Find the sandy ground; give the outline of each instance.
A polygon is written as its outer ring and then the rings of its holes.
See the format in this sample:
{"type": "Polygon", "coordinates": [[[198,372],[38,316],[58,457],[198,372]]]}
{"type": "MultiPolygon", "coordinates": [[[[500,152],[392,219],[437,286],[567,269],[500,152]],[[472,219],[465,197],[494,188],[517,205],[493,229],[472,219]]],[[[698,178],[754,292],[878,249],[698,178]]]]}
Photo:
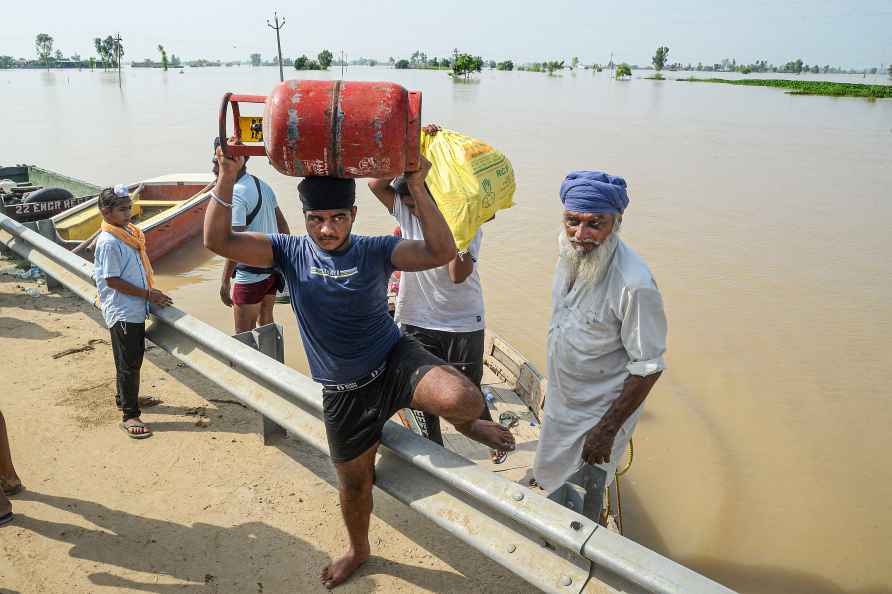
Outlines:
{"type": "MultiPolygon", "coordinates": [[[[114,405],[114,367],[107,333],[96,310],[66,291],[48,293],[44,285],[0,274],[0,406],[8,422],[14,462],[27,490],[13,500],[15,522],[0,529],[0,593],[87,593],[108,592],[281,593],[325,592],[317,577],[324,564],[346,544],[330,460],[295,440],[276,447],[264,447],[258,434],[259,418],[173,359],[158,348],[150,349],[143,367],[142,394],[159,397],[164,403],[144,411],[156,434],[148,440],[130,440],[118,428],[119,414],[114,405]],[[54,359],[53,354],[86,345],[94,348],[54,359]],[[40,295],[28,295],[28,288],[38,288],[40,295]]],[[[371,529],[373,557],[340,592],[529,592],[533,588],[378,490],[371,529]]],[[[0,259],[0,270],[11,264],[0,259]]]]}

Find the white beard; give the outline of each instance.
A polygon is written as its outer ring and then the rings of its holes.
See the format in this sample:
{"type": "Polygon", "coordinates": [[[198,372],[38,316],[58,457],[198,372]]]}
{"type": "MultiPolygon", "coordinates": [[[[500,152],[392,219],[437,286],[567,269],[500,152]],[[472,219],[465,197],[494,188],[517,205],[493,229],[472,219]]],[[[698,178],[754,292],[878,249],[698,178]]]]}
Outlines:
{"type": "Polygon", "coordinates": [[[587,253],[578,252],[562,227],[559,236],[559,265],[565,268],[568,288],[580,283],[591,285],[597,285],[602,281],[608,269],[619,240],[616,232],[611,233],[605,241],[587,253]]]}

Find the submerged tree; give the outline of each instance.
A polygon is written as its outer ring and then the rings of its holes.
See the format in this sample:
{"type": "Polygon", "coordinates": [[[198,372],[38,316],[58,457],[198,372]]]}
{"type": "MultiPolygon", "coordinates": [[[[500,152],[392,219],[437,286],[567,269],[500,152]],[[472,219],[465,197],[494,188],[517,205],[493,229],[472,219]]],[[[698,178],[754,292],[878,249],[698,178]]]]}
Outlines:
{"type": "Polygon", "coordinates": [[[669,48],[665,46],[662,46],[657,48],[656,52],[652,59],[652,63],[654,67],[657,72],[661,71],[665,66],[669,53],[669,48]]]}
{"type": "Polygon", "coordinates": [[[109,35],[105,39],[99,38],[94,38],[94,45],[97,53],[103,62],[104,67],[106,70],[109,66],[113,68],[117,67],[121,56],[125,53],[122,43],[109,35]]]}
{"type": "Polygon", "coordinates": [[[544,63],[544,67],[550,76],[553,74],[555,70],[563,70],[565,67],[564,60],[558,61],[549,61],[544,63]]]}
{"type": "Polygon", "coordinates": [[[302,55],[294,60],[294,68],[298,70],[320,70],[320,65],[317,61],[309,59],[306,55],[302,55]]]}
{"type": "Polygon", "coordinates": [[[39,33],[34,40],[38,58],[45,66],[49,67],[49,61],[52,54],[54,41],[53,37],[45,33],[39,33]]]}
{"type": "Polygon", "coordinates": [[[482,58],[478,56],[476,57],[466,53],[462,53],[456,55],[453,61],[452,68],[452,76],[462,76],[466,79],[474,72],[480,72],[483,66],[483,62],[482,58]]]}
{"type": "Polygon", "coordinates": [[[331,64],[333,59],[333,53],[326,49],[319,53],[317,57],[319,65],[323,70],[327,70],[331,64]]]}
{"type": "Polygon", "coordinates": [[[161,63],[163,71],[167,71],[169,64],[166,52],[163,46],[159,43],[158,49],[161,54],[161,63]]]}
{"type": "Polygon", "coordinates": [[[621,80],[627,77],[631,77],[632,73],[630,65],[626,63],[622,63],[616,66],[615,74],[615,78],[621,80]]]}
{"type": "Polygon", "coordinates": [[[106,69],[107,67],[107,63],[104,44],[101,38],[97,37],[98,38],[94,38],[94,46],[101,62],[103,63],[103,68],[106,69]]]}

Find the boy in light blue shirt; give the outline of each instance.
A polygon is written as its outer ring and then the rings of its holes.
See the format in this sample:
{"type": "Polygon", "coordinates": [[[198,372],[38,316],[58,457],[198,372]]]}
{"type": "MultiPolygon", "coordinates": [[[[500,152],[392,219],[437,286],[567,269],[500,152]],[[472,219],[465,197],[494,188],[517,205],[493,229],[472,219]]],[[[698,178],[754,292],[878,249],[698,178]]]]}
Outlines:
{"type": "Polygon", "coordinates": [[[117,375],[116,402],[123,412],[122,428],[131,438],[141,439],[151,436],[151,430],[141,421],[138,395],[140,371],[145,351],[145,323],[151,302],[161,307],[172,304],[171,298],[152,286],[152,270],[145,253],[145,241],[140,231],[130,223],[132,203],[126,186],[119,185],[114,188],[104,188],[99,195],[98,205],[104,219],[102,230],[97,239],[94,261],[94,275],[99,293],[100,307],[110,332],[117,375]]]}

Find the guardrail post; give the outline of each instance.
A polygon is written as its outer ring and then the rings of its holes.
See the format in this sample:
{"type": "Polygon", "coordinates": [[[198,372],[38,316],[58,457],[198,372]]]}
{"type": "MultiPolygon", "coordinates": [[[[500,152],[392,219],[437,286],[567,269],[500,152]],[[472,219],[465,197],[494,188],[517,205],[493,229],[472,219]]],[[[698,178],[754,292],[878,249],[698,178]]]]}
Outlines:
{"type": "Polygon", "coordinates": [[[589,464],[584,464],[582,468],[573,475],[558,489],[547,497],[552,500],[567,508],[579,513],[592,520],[600,523],[607,476],[603,469],[589,464]]]}
{"type": "MultiPolygon", "coordinates": [[[[284,363],[284,343],[282,333],[282,326],[272,323],[232,336],[237,340],[257,350],[281,363],[284,363]]],[[[286,430],[261,414],[262,426],[261,431],[264,445],[271,445],[276,437],[283,437],[287,434],[286,430]]]]}

